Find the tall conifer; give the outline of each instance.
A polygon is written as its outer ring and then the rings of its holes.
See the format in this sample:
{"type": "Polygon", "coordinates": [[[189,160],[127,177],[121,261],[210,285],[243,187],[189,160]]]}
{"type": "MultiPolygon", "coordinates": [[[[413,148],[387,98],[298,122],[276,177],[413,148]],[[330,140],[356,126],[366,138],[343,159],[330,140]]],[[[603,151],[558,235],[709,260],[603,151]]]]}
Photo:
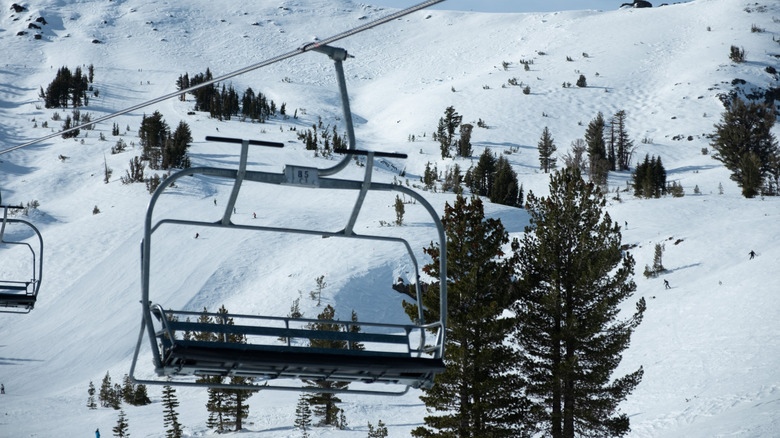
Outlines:
{"type": "Polygon", "coordinates": [[[519,293],[514,309],[518,317],[516,339],[522,351],[520,369],[527,381],[526,391],[532,403],[533,420],[540,425],[545,436],[572,438],[576,436],[623,436],[630,430],[628,415],[618,412],[618,405],[639,383],[643,373],[642,368],[618,378],[612,376],[621,359],[621,354],[628,346],[632,332],[641,321],[645,305],[643,298],[638,302],[636,313],[629,319],[619,319],[620,304],[631,296],[637,287],[632,279],[634,262],[629,253],[622,253],[620,227],[604,212],[605,198],[593,183],[585,183],[577,169],[567,168],[551,176],[549,198],[538,198],[530,192],[525,203],[531,219],[520,245],[515,247],[519,293]]]}
{"type": "Polygon", "coordinates": [[[127,420],[125,412],[121,409],[120,411],[118,419],[116,426],[112,428],[115,437],[121,438],[125,438],[130,437],[129,428],[129,424],[127,420]]]}
{"type": "Polygon", "coordinates": [[[162,399],[164,424],[166,428],[166,438],[181,438],[183,434],[182,427],[178,420],[178,414],[175,409],[179,406],[175,389],[169,385],[164,385],[162,393],[162,399]]]}
{"type": "Polygon", "coordinates": [[[96,390],[94,385],[92,381],[89,382],[88,392],[88,396],[87,407],[92,410],[97,409],[97,406],[95,401],[95,397],[96,390]]]}
{"type": "MultiPolygon", "coordinates": [[[[515,322],[503,316],[513,300],[510,284],[511,267],[504,257],[503,247],[509,241],[507,232],[499,220],[485,217],[482,201],[477,196],[468,200],[459,194],[453,206],[447,203],[442,221],[446,231],[448,299],[447,332],[445,351],[446,371],[436,377],[432,388],[423,390],[424,394],[421,398],[433,415],[424,417],[425,426],[413,430],[412,435],[419,437],[515,437],[522,434],[522,404],[518,396],[521,380],[511,373],[517,357],[506,341],[515,322]]],[[[438,320],[439,284],[429,285],[423,297],[426,320],[438,320]]],[[[433,261],[422,269],[433,278],[439,277],[440,248],[437,244],[424,249],[433,261]]],[[[405,311],[413,319],[417,318],[417,306],[404,302],[405,311]]]]}
{"type": "Polygon", "coordinates": [[[763,103],[751,102],[747,103],[739,99],[735,99],[723,114],[720,123],[715,125],[716,130],[712,138],[711,145],[716,152],[712,157],[723,163],[732,173],[731,177],[743,190],[743,195],[747,197],[755,196],[763,184],[764,178],[771,174],[780,172],[778,165],[780,156],[780,150],[776,139],[771,131],[776,119],[775,113],[771,107],[763,103]]]}
{"type": "Polygon", "coordinates": [[[540,165],[540,169],[547,173],[551,170],[556,168],[556,159],[553,155],[557,149],[555,145],[554,140],[547,126],[545,127],[538,143],[540,165]]]}
{"type": "MultiPolygon", "coordinates": [[[[313,408],[313,414],[317,416],[321,419],[321,424],[328,425],[337,425],[338,419],[339,409],[337,405],[341,400],[334,392],[314,392],[308,398],[308,402],[313,408]]],[[[316,318],[322,322],[310,323],[307,327],[312,330],[323,331],[340,331],[341,325],[332,322],[335,318],[335,310],[331,305],[327,305],[316,318]]],[[[320,380],[312,381],[308,380],[304,382],[310,387],[332,390],[339,390],[347,388],[350,382],[339,382],[320,380]]],[[[324,348],[347,349],[347,342],[340,340],[318,339],[311,338],[310,341],[310,346],[314,348],[324,348]]],[[[352,347],[362,349],[362,345],[358,344],[352,347]]],[[[353,321],[357,318],[353,312],[353,321]]]]}

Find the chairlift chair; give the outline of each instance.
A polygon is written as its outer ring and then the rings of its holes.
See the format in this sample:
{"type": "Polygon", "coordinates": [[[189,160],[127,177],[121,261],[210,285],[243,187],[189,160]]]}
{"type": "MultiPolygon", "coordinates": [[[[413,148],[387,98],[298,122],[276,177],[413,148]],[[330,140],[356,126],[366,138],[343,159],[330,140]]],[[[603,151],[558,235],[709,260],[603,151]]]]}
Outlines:
{"type": "MultiPolygon", "coordinates": [[[[30,254],[29,262],[22,262],[30,265],[31,271],[27,274],[21,272],[10,274],[4,273],[0,281],[0,313],[29,313],[35,306],[41,282],[42,270],[43,239],[37,228],[31,223],[27,221],[8,217],[8,210],[15,209],[23,209],[19,206],[10,206],[0,205],[3,211],[2,223],[0,227],[0,260],[4,260],[2,254],[7,254],[17,248],[26,248],[30,254]],[[32,245],[24,241],[9,237],[11,229],[27,231],[31,230],[37,237],[37,245],[32,245]]],[[[13,252],[13,258],[23,254],[25,250],[13,252]]]]}
{"type": "Polygon", "coordinates": [[[241,144],[238,168],[194,167],[177,172],[165,179],[153,193],[147,210],[141,250],[141,279],[143,320],[129,376],[138,383],[217,387],[231,389],[272,389],[294,391],[339,392],[392,395],[404,394],[411,388],[431,387],[435,374],[443,372],[447,301],[446,282],[446,241],[443,226],[435,210],[420,194],[401,185],[372,182],[374,157],[406,158],[403,154],[356,150],[354,132],[342,64],[349,56],[345,50],[324,45],[316,45],[308,49],[328,55],[335,63],[348,141],[345,157],[333,167],[325,169],[286,164],[282,173],[251,171],[246,169],[249,146],[284,147],[279,143],[208,136],[205,140],[241,144]],[[312,330],[312,324],[324,322],[317,319],[214,313],[207,315],[214,323],[191,322],[186,319],[201,317],[203,312],[170,310],[152,301],[150,277],[153,236],[163,226],[205,226],[252,232],[268,232],[389,242],[402,245],[414,264],[418,321],[408,324],[395,324],[359,321],[360,331],[353,330],[356,323],[352,321],[330,321],[338,330],[312,330]],[[424,322],[418,265],[410,244],[404,238],[358,234],[353,229],[368,191],[397,191],[411,197],[428,212],[437,231],[440,250],[440,320],[424,322]],[[236,224],[230,219],[240,190],[246,181],[303,188],[344,190],[358,193],[355,204],[344,228],[336,231],[236,224]],[[153,220],[153,214],[162,193],[179,179],[193,174],[233,180],[233,186],[221,219],[213,222],[173,219],[153,220]],[[144,336],[149,340],[155,372],[160,377],[191,376],[227,376],[250,377],[255,383],[221,383],[184,380],[140,379],[134,373],[144,336]],[[396,388],[354,389],[328,389],[303,387],[301,380],[352,382],[372,384],[383,383],[396,388]],[[363,181],[339,179],[331,176],[345,169],[353,155],[364,155],[366,159],[363,181]],[[347,345],[363,344],[366,349],[316,348],[305,346],[312,339],[335,340],[347,345]],[[215,334],[210,341],[184,339],[184,334],[195,332],[215,334]],[[292,385],[280,384],[284,380],[298,382],[292,385]],[[238,338],[247,340],[241,343],[230,341],[238,338]]]}
{"type": "Polygon", "coordinates": [[[251,389],[310,390],[321,392],[354,392],[370,394],[403,394],[411,388],[430,387],[436,374],[444,370],[443,358],[446,317],[446,263],[445,238],[443,227],[433,207],[415,191],[400,185],[371,182],[374,157],[406,157],[400,154],[345,150],[349,155],[360,154],[367,156],[363,181],[320,177],[320,169],[287,165],[282,173],[248,171],[246,165],[249,145],[282,146],[274,143],[213,137],[206,139],[241,144],[239,169],[200,167],[182,170],[165,179],[153,194],[146,215],[144,236],[141,247],[143,322],[130,374],[138,383],[169,384],[251,389]],[[339,328],[335,330],[318,330],[311,325],[324,322],[318,319],[213,313],[206,314],[212,322],[192,322],[205,314],[196,311],[169,310],[152,300],[150,280],[151,258],[155,233],[163,226],[195,226],[225,228],[250,232],[269,232],[369,240],[397,243],[405,248],[415,267],[417,303],[422,303],[417,262],[409,242],[399,237],[357,234],[353,228],[368,191],[397,191],[413,198],[428,211],[437,230],[442,254],[440,262],[440,320],[426,323],[420,305],[417,323],[391,324],[379,322],[324,321],[339,328]],[[246,182],[252,182],[319,189],[333,189],[357,192],[357,200],[345,227],[335,231],[235,224],[230,220],[239,191],[246,182]],[[233,188],[221,219],[213,222],[165,218],[153,221],[154,211],[163,192],[181,177],[199,175],[233,179],[233,188]],[[150,342],[155,371],[158,376],[230,376],[249,377],[264,384],[201,383],[193,381],[144,380],[135,377],[135,368],[144,335],[150,342]],[[372,383],[382,383],[403,386],[401,390],[373,389],[366,390],[354,389],[330,390],[275,384],[283,379],[372,383]],[[340,341],[349,348],[314,348],[306,345],[311,338],[340,341]],[[184,333],[214,333],[212,341],[185,339],[184,333]],[[365,349],[350,349],[356,343],[364,344],[365,349]],[[361,331],[351,330],[357,324],[361,331]]]}

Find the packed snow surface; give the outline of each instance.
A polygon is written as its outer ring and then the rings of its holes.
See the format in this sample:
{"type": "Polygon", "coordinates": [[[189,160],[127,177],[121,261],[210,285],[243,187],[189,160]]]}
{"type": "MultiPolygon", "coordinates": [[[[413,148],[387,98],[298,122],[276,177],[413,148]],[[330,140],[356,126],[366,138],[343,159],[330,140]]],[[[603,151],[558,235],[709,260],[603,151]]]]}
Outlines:
{"type": "MultiPolygon", "coordinates": [[[[486,14],[451,11],[421,11],[335,43],[355,57],[344,62],[359,149],[407,153],[408,159],[387,159],[375,165],[374,180],[418,187],[427,162],[442,172],[457,163],[464,172],[487,147],[510,160],[526,192],[546,195],[549,176],[539,170],[537,142],[546,125],[558,146],[558,162],[599,111],[607,118],[625,109],[628,129],[636,148],[634,163],[649,155],[662,157],[669,179],[683,185],[685,197],[643,200],[626,191],[631,172],[615,172],[610,175],[608,212],[623,228],[623,240],[636,260],[637,294],[625,304],[627,313],[641,296],[648,300],[645,316],[616,375],[644,367],[644,380],[620,407],[631,418],[631,437],[773,437],[780,431],[780,299],[778,284],[780,198],[744,199],[722,164],[713,159],[708,137],[724,110],[719,96],[734,89],[733,79],[743,79],[742,91],[778,86],[778,76],[766,67],[778,66],[780,5],[773,1],[699,0],[664,7],[518,14],[486,14]],[[473,128],[473,158],[442,159],[432,135],[447,106],[453,106],[473,128]],[[663,277],[647,279],[642,274],[658,243],[664,244],[663,277]],[[735,65],[727,58],[732,45],[745,48],[747,62],[735,65]],[[588,87],[569,86],[582,75],[588,87]]],[[[241,94],[248,86],[286,107],[287,117],[276,116],[264,124],[215,120],[200,112],[191,115],[194,101],[172,99],[117,117],[71,139],[56,138],[0,155],[0,187],[4,204],[39,202],[26,218],[41,230],[45,241],[43,284],[35,310],[26,315],[0,314],[0,426],[0,437],[90,437],[98,427],[108,437],[119,413],[110,408],[86,409],[88,382],[98,387],[108,371],[115,384],[128,372],[141,323],[139,246],[149,194],[143,184],[123,185],[120,180],[140,150],[137,133],[143,116],[159,110],[172,130],[184,120],[194,133],[190,154],[194,166],[236,167],[237,146],[204,141],[206,135],[284,142],[284,150],[252,148],[249,169],[280,173],[286,164],[329,167],[337,162],[306,151],[296,134],[318,123],[345,131],[333,63],[322,54],[308,53],[227,80],[241,94]],[[113,122],[119,126],[128,151],[111,155],[113,122]],[[108,183],[103,182],[105,165],[114,171],[108,183]]],[[[20,13],[6,6],[0,12],[0,151],[58,131],[69,109],[45,109],[39,96],[61,67],[94,66],[96,95],[82,111],[100,117],[175,91],[177,77],[211,71],[216,78],[395,12],[349,0],[184,2],[34,0],[20,13]]],[[[305,317],[316,317],[328,303],[346,320],[353,309],[363,321],[406,322],[401,296],[390,287],[397,278],[411,279],[410,262],[392,245],[336,243],[331,239],[293,239],[273,233],[240,237],[208,228],[170,228],[155,254],[156,301],[168,308],[216,311],[223,303],[230,312],[284,316],[298,297],[305,317]],[[327,283],[321,307],[309,296],[321,274],[327,283]]],[[[236,205],[235,221],[331,230],[342,229],[356,200],[352,194],[286,187],[245,186],[236,205]]],[[[347,429],[313,428],[311,436],[362,437],[382,419],[392,437],[407,437],[428,415],[417,390],[400,397],[342,396],[347,429]]],[[[420,206],[408,205],[403,226],[395,226],[394,196],[370,196],[355,227],[358,232],[396,234],[409,239],[422,264],[428,260],[421,250],[436,238],[430,220],[420,206]]],[[[160,215],[215,221],[221,217],[232,186],[218,179],[190,178],[161,200],[160,215]]],[[[297,393],[263,391],[252,397],[243,437],[296,437],[302,434],[293,427],[297,393]]],[[[164,437],[160,386],[149,386],[152,405],[124,408],[133,437],[164,437]]],[[[178,388],[179,414],[187,436],[213,435],[206,426],[205,389],[178,388]]],[[[529,221],[524,210],[486,203],[487,214],[501,219],[512,237],[520,237],[529,221]]],[[[453,193],[423,192],[440,215],[453,193]]],[[[0,275],[20,269],[19,257],[0,253],[0,275]]],[[[338,177],[360,180],[365,169],[352,163],[338,177]]],[[[147,348],[139,362],[145,377],[153,377],[147,348]]]]}

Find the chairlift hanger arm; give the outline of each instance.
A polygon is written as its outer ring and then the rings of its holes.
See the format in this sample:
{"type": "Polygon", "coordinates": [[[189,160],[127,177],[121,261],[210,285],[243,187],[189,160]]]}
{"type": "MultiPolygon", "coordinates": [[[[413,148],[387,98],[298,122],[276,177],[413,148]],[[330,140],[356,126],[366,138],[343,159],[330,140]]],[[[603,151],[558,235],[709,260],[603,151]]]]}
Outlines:
{"type": "Polygon", "coordinates": [[[294,50],[243,68],[185,89],[176,91],[107,115],[85,123],[15,146],[0,151],[0,155],[54,138],[66,133],[87,127],[140,109],[196,90],[249,72],[296,56],[314,50],[322,51],[321,47],[378,26],[439,3],[446,0],[429,0],[397,12],[317,42],[304,45],[294,50]]]}

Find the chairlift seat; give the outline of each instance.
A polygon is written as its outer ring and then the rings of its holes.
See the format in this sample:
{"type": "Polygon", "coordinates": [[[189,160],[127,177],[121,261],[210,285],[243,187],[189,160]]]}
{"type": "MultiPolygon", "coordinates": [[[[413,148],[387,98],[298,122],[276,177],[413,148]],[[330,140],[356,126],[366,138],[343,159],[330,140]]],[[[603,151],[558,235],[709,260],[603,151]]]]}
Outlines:
{"type": "Polygon", "coordinates": [[[28,310],[33,308],[36,301],[36,296],[32,293],[29,290],[30,283],[16,283],[0,282],[0,307],[6,307],[26,309],[28,310]]]}
{"type": "Polygon", "coordinates": [[[231,343],[200,343],[196,341],[179,341],[165,351],[162,374],[207,375],[231,375],[271,379],[282,378],[372,383],[390,383],[418,387],[421,382],[432,382],[433,375],[443,372],[446,367],[441,359],[414,357],[408,354],[387,352],[383,353],[348,350],[324,352],[308,347],[277,347],[262,345],[231,343]]]}
{"type": "MultiPolygon", "coordinates": [[[[172,320],[165,316],[166,312],[158,309],[154,314],[164,327],[155,334],[163,347],[162,359],[157,371],[159,375],[198,375],[241,376],[268,379],[280,378],[375,383],[388,383],[406,385],[412,387],[431,386],[434,375],[444,371],[445,365],[440,358],[426,357],[410,348],[409,327],[402,333],[380,333],[333,330],[316,330],[305,328],[289,328],[290,323],[301,325],[309,320],[284,318],[285,327],[207,323],[172,320]],[[287,339],[286,345],[263,343],[247,343],[216,341],[182,340],[176,335],[183,332],[196,333],[210,333],[224,339],[230,335],[257,341],[258,337],[274,340],[287,339]],[[364,349],[348,348],[319,348],[292,344],[292,339],[301,340],[321,339],[341,342],[345,345],[361,345],[364,349]]],[[[226,318],[248,318],[252,321],[262,321],[264,317],[225,315],[226,318]]],[[[321,321],[343,326],[360,323],[337,321],[321,321]]]]}

